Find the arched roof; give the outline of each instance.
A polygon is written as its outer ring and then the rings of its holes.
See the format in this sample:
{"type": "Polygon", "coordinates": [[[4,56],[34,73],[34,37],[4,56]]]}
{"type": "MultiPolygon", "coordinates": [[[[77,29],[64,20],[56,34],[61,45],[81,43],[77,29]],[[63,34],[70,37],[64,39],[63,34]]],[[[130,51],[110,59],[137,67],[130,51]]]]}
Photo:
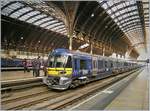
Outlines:
{"type": "MultiPolygon", "coordinates": [[[[45,1],[41,0],[31,1],[22,0],[24,1],[19,1],[1,0],[1,7],[2,23],[3,21],[2,28],[6,29],[12,33],[10,34],[2,34],[2,44],[5,44],[6,39],[8,39],[7,42],[11,41],[10,36],[16,38],[14,42],[22,41],[18,37],[14,37],[15,30],[18,33],[19,30],[23,30],[21,35],[19,35],[20,37],[24,36],[24,45],[28,46],[28,49],[38,49],[33,47],[39,47],[40,51],[44,50],[45,51],[49,51],[55,48],[59,47],[63,47],[68,48],[68,40],[69,42],[68,34],[72,33],[74,43],[73,45],[74,49],[78,49],[82,45],[86,43],[93,43],[96,50],[97,47],[100,51],[95,50],[95,54],[96,53],[100,53],[104,46],[109,56],[114,51],[121,54],[125,54],[128,49],[128,47],[133,46],[140,43],[144,44],[146,49],[146,39],[145,30],[149,25],[149,4],[148,0],[138,1],[134,0],[126,1],[112,0],[106,1],[102,0],[96,1],[45,1]],[[24,25],[26,26],[22,26],[22,29],[16,29],[18,28],[11,29],[13,26],[24,25]],[[12,32],[9,30],[13,30],[12,32]],[[9,24],[11,27],[10,29],[9,24]]],[[[133,53],[138,53],[135,49],[133,53]]],[[[85,51],[90,49],[89,46],[85,51]]],[[[2,31],[2,33],[6,33],[6,31],[2,31]]]]}

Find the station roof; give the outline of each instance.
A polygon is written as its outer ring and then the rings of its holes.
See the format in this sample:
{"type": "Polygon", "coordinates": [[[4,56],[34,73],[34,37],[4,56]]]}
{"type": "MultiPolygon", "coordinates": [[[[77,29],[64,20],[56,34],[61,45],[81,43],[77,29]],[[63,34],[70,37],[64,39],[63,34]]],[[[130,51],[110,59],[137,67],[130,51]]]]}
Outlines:
{"type": "MultiPolygon", "coordinates": [[[[94,44],[94,53],[101,54],[105,46],[106,55],[110,55],[114,52],[124,55],[129,48],[133,47],[132,55],[136,57],[139,55],[136,47],[141,44],[146,50],[146,28],[149,27],[149,4],[148,0],[138,1],[132,0],[126,1],[112,0],[106,1],[102,0],[96,1],[45,1],[41,0],[27,1],[26,0],[18,1],[2,0],[1,3],[2,27],[2,48],[12,48],[12,44],[17,49],[23,49],[30,51],[34,51],[47,52],[58,47],[69,48],[69,35],[73,36],[73,49],[76,50],[83,44],[94,44]],[[24,45],[18,45],[22,43],[24,45]]],[[[90,48],[91,47],[87,47],[82,50],[89,52],[90,48]]]]}

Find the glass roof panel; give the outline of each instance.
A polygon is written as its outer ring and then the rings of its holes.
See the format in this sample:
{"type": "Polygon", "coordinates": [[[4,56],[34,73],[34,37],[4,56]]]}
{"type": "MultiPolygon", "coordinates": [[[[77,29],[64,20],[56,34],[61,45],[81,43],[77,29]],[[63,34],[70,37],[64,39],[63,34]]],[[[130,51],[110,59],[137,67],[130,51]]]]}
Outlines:
{"type": "Polygon", "coordinates": [[[109,8],[107,7],[109,6],[105,3],[101,6],[105,9],[109,8]]]}
{"type": "Polygon", "coordinates": [[[115,12],[117,9],[115,6],[111,8],[113,9],[112,10],[115,12]]]}
{"type": "Polygon", "coordinates": [[[6,7],[8,8],[4,8],[1,13],[4,15],[7,15],[5,16],[9,15],[9,12],[10,14],[13,10],[13,9],[6,7]]]}
{"type": "Polygon", "coordinates": [[[14,10],[23,6],[24,6],[24,5],[18,2],[14,3],[8,6],[8,8],[10,8],[14,10]]]}
{"type": "Polygon", "coordinates": [[[111,0],[107,2],[109,6],[112,6],[114,4],[113,1],[111,1],[111,0]]]}
{"type": "Polygon", "coordinates": [[[58,26],[54,28],[50,29],[52,30],[56,30],[61,28],[61,29],[65,27],[64,25],[59,25],[61,26],[58,26]]]}
{"type": "Polygon", "coordinates": [[[57,32],[61,32],[67,29],[63,28],[61,29],[56,30],[57,32]]]}
{"type": "Polygon", "coordinates": [[[29,18],[29,17],[40,13],[39,11],[33,11],[29,13],[28,13],[25,15],[19,18],[19,20],[23,20],[24,21],[29,18]]]}
{"type": "MultiPolygon", "coordinates": [[[[51,22],[47,22],[43,24],[42,23],[41,27],[44,27],[48,25],[49,24],[51,24],[51,22]]],[[[63,24],[63,22],[59,22],[61,23],[56,23],[51,25],[52,27],[63,24]]]]}
{"type": "Polygon", "coordinates": [[[19,10],[18,11],[22,13],[25,13],[33,9],[29,7],[24,7],[26,8],[23,8],[19,10]]]}
{"type": "Polygon", "coordinates": [[[27,21],[27,22],[31,23],[39,19],[47,16],[48,15],[42,14],[40,15],[38,15],[28,20],[27,21]]]}
{"type": "Polygon", "coordinates": [[[118,7],[116,8],[120,9],[124,7],[123,4],[120,4],[116,6],[118,7]]]}
{"type": "Polygon", "coordinates": [[[1,0],[1,7],[5,6],[6,5],[12,1],[6,0],[1,0]]]}
{"type": "Polygon", "coordinates": [[[10,15],[10,17],[15,18],[19,17],[22,13],[21,13],[17,11],[17,12],[14,13],[10,15]]]}
{"type": "Polygon", "coordinates": [[[48,17],[43,19],[42,19],[34,23],[36,25],[38,25],[44,22],[52,19],[53,18],[48,17]]]}

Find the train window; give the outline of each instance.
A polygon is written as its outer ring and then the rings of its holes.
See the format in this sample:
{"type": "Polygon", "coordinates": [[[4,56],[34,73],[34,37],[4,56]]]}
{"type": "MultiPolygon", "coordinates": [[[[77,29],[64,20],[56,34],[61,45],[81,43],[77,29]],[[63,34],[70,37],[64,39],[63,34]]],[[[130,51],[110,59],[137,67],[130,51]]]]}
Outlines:
{"type": "Polygon", "coordinates": [[[103,60],[98,60],[98,69],[104,68],[103,67],[103,60]]]}
{"type": "Polygon", "coordinates": [[[87,69],[86,64],[86,60],[80,60],[80,69],[82,70],[83,69],[87,69]]]}
{"type": "Polygon", "coordinates": [[[111,60],[111,68],[113,68],[113,62],[111,60]]]}
{"type": "Polygon", "coordinates": [[[77,59],[74,59],[74,69],[77,70],[78,70],[77,63],[77,59]]]}
{"type": "Polygon", "coordinates": [[[96,68],[96,60],[93,60],[93,68],[96,68]]]}
{"type": "Polygon", "coordinates": [[[71,56],[69,56],[66,64],[66,68],[72,68],[72,60],[71,56]]]}
{"type": "Polygon", "coordinates": [[[107,62],[106,60],[105,63],[105,67],[108,67],[107,62]]]}

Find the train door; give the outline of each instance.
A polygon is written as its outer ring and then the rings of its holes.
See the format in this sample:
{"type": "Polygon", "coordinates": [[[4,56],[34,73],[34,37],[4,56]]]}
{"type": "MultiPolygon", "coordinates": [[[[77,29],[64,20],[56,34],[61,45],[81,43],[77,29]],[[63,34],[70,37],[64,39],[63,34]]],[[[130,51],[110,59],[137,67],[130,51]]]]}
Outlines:
{"type": "Polygon", "coordinates": [[[105,71],[104,66],[103,59],[99,58],[98,63],[98,72],[99,74],[105,71]]]}
{"type": "Polygon", "coordinates": [[[98,61],[97,57],[93,57],[92,60],[93,72],[92,70],[93,74],[93,75],[97,75],[98,73],[98,61]]]}
{"type": "Polygon", "coordinates": [[[80,62],[79,58],[74,57],[73,60],[73,75],[72,75],[75,79],[75,77],[79,77],[80,75],[79,71],[80,69],[80,62]]]}

